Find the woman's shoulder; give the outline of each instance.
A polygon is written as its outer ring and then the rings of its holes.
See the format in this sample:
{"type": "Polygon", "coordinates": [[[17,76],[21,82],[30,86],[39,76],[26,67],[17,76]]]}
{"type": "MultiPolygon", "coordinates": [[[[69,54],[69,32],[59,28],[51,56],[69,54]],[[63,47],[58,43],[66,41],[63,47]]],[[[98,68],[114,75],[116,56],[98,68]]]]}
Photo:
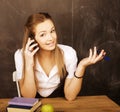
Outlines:
{"type": "Polygon", "coordinates": [[[64,56],[67,60],[76,58],[77,56],[77,54],[74,48],[70,46],[66,45],[58,44],[58,48],[59,46],[60,50],[61,48],[64,54],[64,56]]]}
{"type": "Polygon", "coordinates": [[[70,46],[61,44],[57,44],[59,45],[57,46],[65,52],[76,52],[74,48],[70,46]]]}
{"type": "Polygon", "coordinates": [[[22,56],[22,49],[17,49],[15,52],[14,56],[17,58],[18,56],[18,58],[22,56]]]}
{"type": "Polygon", "coordinates": [[[72,64],[75,65],[76,65],[78,59],[77,58],[77,54],[74,48],[70,46],[66,45],[59,44],[58,47],[63,51],[64,59],[66,67],[67,67],[72,64]]]}

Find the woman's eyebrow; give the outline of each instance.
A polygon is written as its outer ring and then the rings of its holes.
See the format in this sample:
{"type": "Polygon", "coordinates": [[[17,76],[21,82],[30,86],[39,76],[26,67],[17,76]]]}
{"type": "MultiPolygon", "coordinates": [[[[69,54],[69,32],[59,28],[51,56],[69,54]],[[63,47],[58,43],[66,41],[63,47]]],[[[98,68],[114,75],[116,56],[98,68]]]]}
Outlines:
{"type": "MultiPolygon", "coordinates": [[[[41,31],[39,31],[39,33],[43,33],[47,31],[45,30],[41,31]]],[[[54,25],[53,28],[52,26],[50,30],[53,29],[55,29],[54,25]]]]}
{"type": "Polygon", "coordinates": [[[55,29],[54,25],[51,29],[55,29]]]}

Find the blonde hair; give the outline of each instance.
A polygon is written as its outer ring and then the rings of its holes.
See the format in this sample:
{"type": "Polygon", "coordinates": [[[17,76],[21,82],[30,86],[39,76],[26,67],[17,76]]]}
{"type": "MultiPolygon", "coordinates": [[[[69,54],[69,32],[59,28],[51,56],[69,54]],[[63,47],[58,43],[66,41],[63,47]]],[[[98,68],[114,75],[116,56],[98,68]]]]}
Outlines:
{"type": "MultiPolygon", "coordinates": [[[[35,26],[39,23],[41,23],[48,19],[52,21],[54,23],[51,17],[48,13],[36,13],[38,14],[34,14],[30,16],[29,17],[27,20],[26,24],[25,25],[24,32],[23,47],[23,51],[24,51],[26,43],[27,43],[28,37],[30,37],[32,34],[33,39],[35,35],[35,26]]],[[[66,68],[64,63],[63,52],[57,45],[57,44],[56,42],[56,46],[53,52],[53,54],[55,58],[55,62],[57,66],[58,70],[58,74],[60,75],[60,78],[62,78],[66,75],[67,71],[66,73],[66,68]]],[[[23,58],[24,60],[24,56],[23,54],[23,58]]]]}

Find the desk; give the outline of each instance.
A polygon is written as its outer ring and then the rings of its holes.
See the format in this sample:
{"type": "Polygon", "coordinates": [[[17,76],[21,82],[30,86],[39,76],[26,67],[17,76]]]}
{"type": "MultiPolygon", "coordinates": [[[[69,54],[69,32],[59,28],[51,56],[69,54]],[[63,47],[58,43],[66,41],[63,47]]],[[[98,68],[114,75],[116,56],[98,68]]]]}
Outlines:
{"type": "MultiPolygon", "coordinates": [[[[103,96],[80,96],[75,99],[77,100],[72,101],[68,101],[63,98],[45,98],[41,99],[43,105],[44,104],[52,104],[54,106],[55,112],[120,112],[120,106],[115,103],[110,99],[106,96],[102,95],[103,96]]],[[[7,105],[7,102],[11,99],[0,99],[0,112],[5,112],[5,109],[7,105]]]]}

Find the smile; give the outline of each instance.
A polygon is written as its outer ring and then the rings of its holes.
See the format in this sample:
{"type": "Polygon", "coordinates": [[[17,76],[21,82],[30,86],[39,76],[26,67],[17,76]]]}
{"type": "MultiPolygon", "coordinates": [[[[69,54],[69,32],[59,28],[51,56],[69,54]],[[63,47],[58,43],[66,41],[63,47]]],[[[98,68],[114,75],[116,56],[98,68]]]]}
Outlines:
{"type": "Polygon", "coordinates": [[[54,46],[55,45],[53,41],[52,43],[48,43],[45,45],[54,46]]]}

